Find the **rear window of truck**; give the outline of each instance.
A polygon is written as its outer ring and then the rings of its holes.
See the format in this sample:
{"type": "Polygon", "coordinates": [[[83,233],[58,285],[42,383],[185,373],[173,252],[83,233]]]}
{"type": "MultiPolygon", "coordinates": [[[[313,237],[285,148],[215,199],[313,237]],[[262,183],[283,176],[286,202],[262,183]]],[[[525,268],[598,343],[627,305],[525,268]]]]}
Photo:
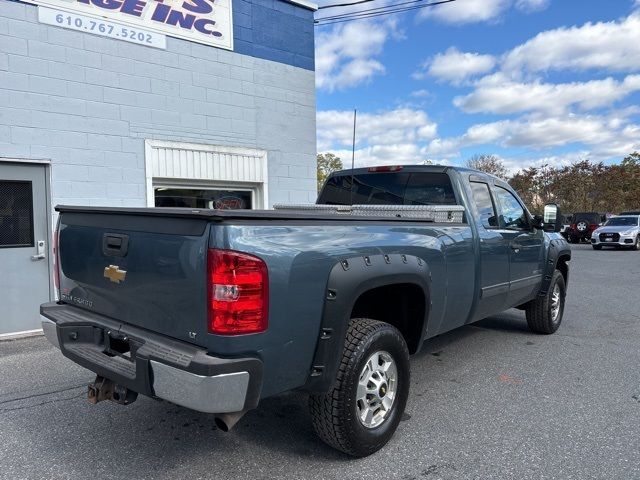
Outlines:
{"type": "Polygon", "coordinates": [[[317,204],[343,205],[365,205],[369,204],[376,205],[456,205],[457,203],[453,188],[449,176],[445,173],[436,173],[422,172],[418,173],[399,172],[372,173],[353,175],[353,193],[351,193],[352,187],[352,175],[340,175],[329,178],[321,192],[317,204]]]}

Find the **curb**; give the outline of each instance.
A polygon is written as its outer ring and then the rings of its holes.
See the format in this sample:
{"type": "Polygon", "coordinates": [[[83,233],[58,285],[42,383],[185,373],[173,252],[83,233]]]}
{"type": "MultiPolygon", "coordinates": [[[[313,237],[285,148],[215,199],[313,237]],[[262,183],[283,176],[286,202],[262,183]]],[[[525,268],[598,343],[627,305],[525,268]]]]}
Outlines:
{"type": "Polygon", "coordinates": [[[35,337],[44,335],[42,329],[36,329],[32,330],[14,333],[8,334],[0,334],[0,343],[6,341],[10,341],[22,339],[35,337]]]}

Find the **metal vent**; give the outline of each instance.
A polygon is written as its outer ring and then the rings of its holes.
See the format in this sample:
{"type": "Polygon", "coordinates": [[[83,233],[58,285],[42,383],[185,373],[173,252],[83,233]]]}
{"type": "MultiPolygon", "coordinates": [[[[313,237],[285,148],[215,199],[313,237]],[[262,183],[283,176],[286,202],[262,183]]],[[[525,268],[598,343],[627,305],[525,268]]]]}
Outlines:
{"type": "Polygon", "coordinates": [[[29,247],[34,245],[33,222],[33,209],[32,186],[31,182],[27,181],[18,181],[0,180],[0,248],[19,247],[29,247]]]}

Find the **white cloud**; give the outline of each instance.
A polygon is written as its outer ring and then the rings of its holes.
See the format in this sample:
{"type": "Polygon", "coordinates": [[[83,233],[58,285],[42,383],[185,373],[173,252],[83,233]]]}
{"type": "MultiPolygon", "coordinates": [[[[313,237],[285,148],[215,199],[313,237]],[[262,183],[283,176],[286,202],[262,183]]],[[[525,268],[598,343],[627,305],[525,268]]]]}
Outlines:
{"type": "MultiPolygon", "coordinates": [[[[377,145],[360,148],[355,150],[355,167],[362,167],[388,165],[413,164],[421,164],[425,159],[422,154],[418,145],[411,143],[399,144],[377,145]]],[[[334,150],[332,148],[331,152],[340,157],[345,168],[350,168],[351,165],[352,151],[348,149],[334,150]]]]}
{"type": "Polygon", "coordinates": [[[486,77],[477,83],[474,91],[468,95],[456,97],[453,104],[468,113],[486,112],[500,114],[509,114],[523,112],[543,112],[549,114],[559,114],[574,106],[579,107],[583,111],[609,106],[614,102],[618,101],[632,93],[640,90],[640,75],[630,75],[620,82],[610,78],[581,82],[555,84],[535,82],[529,83],[512,82],[501,74],[497,74],[492,76],[486,77]]]}
{"type": "Polygon", "coordinates": [[[385,44],[391,36],[398,35],[393,21],[381,22],[360,21],[356,22],[335,25],[330,30],[319,33],[316,37],[316,84],[319,89],[330,91],[346,89],[369,81],[376,75],[385,74],[385,67],[377,58],[382,52],[385,44]]]}
{"type": "Polygon", "coordinates": [[[504,71],[517,73],[521,71],[536,72],[554,70],[580,70],[598,69],[617,72],[624,71],[640,71],[640,14],[635,13],[619,21],[588,23],[580,27],[562,28],[547,31],[540,33],[530,40],[508,52],[505,56],[502,67],[504,71]]]}
{"type": "MultiPolygon", "coordinates": [[[[359,113],[357,119],[356,141],[358,145],[376,146],[406,144],[412,143],[433,138],[437,133],[437,124],[431,121],[425,111],[406,108],[399,108],[394,110],[372,113],[359,113]]],[[[336,111],[319,111],[317,117],[318,149],[322,151],[334,148],[347,147],[352,144],[353,126],[353,111],[336,111]]]]}
{"type": "Polygon", "coordinates": [[[576,144],[588,146],[591,150],[592,154],[599,158],[607,158],[613,156],[619,156],[640,148],[640,126],[621,122],[620,118],[603,116],[569,114],[561,116],[545,118],[527,117],[473,125],[460,137],[438,138],[432,140],[424,150],[425,154],[447,158],[458,155],[461,148],[483,145],[498,145],[504,148],[514,147],[535,150],[542,150],[576,144]]]}
{"type": "Polygon", "coordinates": [[[448,159],[460,156],[461,141],[457,138],[435,138],[426,146],[422,150],[423,155],[427,158],[432,159],[448,159]]]}
{"type": "Polygon", "coordinates": [[[515,5],[517,9],[526,13],[538,12],[546,9],[550,5],[550,0],[517,0],[515,5]]]}
{"type": "Polygon", "coordinates": [[[382,53],[384,46],[390,38],[402,38],[402,32],[397,29],[395,18],[384,21],[362,21],[338,24],[316,34],[316,86],[320,89],[329,91],[342,90],[369,82],[377,75],[383,75],[386,71],[385,66],[377,59],[382,53]]]}
{"type": "Polygon", "coordinates": [[[420,98],[425,98],[430,96],[431,95],[429,91],[425,89],[421,89],[411,92],[411,96],[413,97],[420,98]]]}
{"type": "Polygon", "coordinates": [[[495,19],[507,9],[511,4],[511,0],[457,0],[453,2],[429,8],[422,9],[417,18],[431,18],[449,24],[465,24],[483,22],[495,19]]]}
{"type": "MultiPolygon", "coordinates": [[[[437,124],[431,121],[425,111],[408,108],[398,108],[393,110],[370,113],[358,113],[356,137],[356,166],[400,164],[418,164],[425,160],[420,145],[437,135],[437,124]]],[[[345,166],[350,165],[353,128],[353,111],[322,111],[317,113],[318,137],[318,151],[323,152],[330,151],[341,157],[345,166]]]]}
{"type": "Polygon", "coordinates": [[[448,81],[454,84],[459,84],[471,77],[486,73],[490,71],[494,68],[496,61],[492,55],[482,55],[478,53],[470,53],[460,52],[456,47],[450,47],[446,52],[435,55],[432,59],[427,61],[422,65],[422,69],[413,75],[416,79],[424,78],[428,75],[439,80],[448,81]]]}
{"type": "Polygon", "coordinates": [[[575,143],[581,143],[589,145],[604,144],[613,138],[613,132],[607,128],[602,119],[598,117],[585,117],[569,116],[561,118],[548,118],[529,121],[518,120],[505,122],[505,128],[502,145],[509,147],[513,146],[530,148],[536,150],[544,148],[559,146],[575,143]]]}

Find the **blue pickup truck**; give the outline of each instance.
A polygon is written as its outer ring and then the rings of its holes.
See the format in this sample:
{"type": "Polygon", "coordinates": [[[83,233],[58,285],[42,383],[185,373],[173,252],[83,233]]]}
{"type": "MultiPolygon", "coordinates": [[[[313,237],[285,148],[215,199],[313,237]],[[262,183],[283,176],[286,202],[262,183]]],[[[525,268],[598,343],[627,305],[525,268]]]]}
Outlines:
{"type": "Polygon", "coordinates": [[[90,403],[109,400],[127,405],[142,394],[213,415],[220,429],[229,430],[247,410],[257,407],[261,399],[294,389],[308,392],[310,412],[316,433],[328,444],[352,456],[366,456],[383,447],[395,432],[409,395],[410,355],[420,350],[424,340],[514,307],[524,310],[532,331],[550,335],[559,328],[563,315],[571,254],[568,244],[558,232],[561,218],[556,204],[545,207],[544,217],[532,216],[507,182],[474,170],[435,166],[404,166],[337,171],[328,178],[315,205],[282,205],[270,211],[142,208],[59,207],[56,254],[59,301],[41,305],[43,328],[48,339],[67,357],[98,375],[87,391],[90,403]]]}

